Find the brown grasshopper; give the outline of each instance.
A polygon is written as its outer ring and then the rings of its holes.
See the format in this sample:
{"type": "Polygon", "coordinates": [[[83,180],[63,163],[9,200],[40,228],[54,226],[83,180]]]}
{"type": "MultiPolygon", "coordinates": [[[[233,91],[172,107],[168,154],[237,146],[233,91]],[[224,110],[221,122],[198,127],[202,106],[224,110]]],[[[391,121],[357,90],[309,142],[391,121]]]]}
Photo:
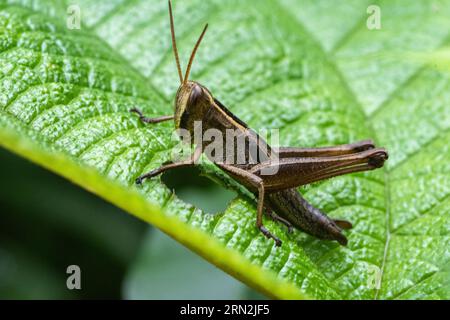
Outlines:
{"type": "MultiPolygon", "coordinates": [[[[335,240],[342,245],[347,245],[347,239],[341,230],[351,228],[352,224],[348,221],[332,219],[307,202],[298,191],[297,187],[344,174],[376,169],[382,167],[388,155],[384,148],[376,148],[371,139],[354,143],[330,147],[312,148],[284,147],[273,149],[259,136],[215,98],[207,88],[197,82],[188,79],[194,57],[208,26],[205,26],[191,54],[184,78],[182,74],[176,43],[171,2],[169,1],[169,11],[173,51],[175,57],[180,83],[175,100],[174,115],[151,118],[146,117],[136,108],[129,110],[138,114],[143,123],[156,123],[174,119],[176,129],[184,129],[194,134],[195,122],[202,122],[202,133],[209,129],[214,129],[224,132],[228,129],[234,129],[246,142],[244,149],[237,152],[245,152],[243,164],[229,163],[225,160],[227,149],[223,149],[222,158],[208,157],[216,165],[254,194],[258,198],[257,209],[256,226],[268,239],[272,238],[277,246],[281,245],[281,240],[264,227],[262,218],[265,211],[273,220],[283,223],[291,233],[294,227],[318,238],[335,240]],[[262,172],[274,166],[278,166],[275,174],[266,175],[262,172]],[[258,156],[249,155],[251,147],[258,149],[258,156]],[[275,154],[277,161],[272,159],[275,154]]],[[[198,144],[188,160],[168,163],[137,178],[136,183],[141,184],[144,179],[154,177],[172,168],[195,165],[205,147],[205,142],[198,144]]]]}

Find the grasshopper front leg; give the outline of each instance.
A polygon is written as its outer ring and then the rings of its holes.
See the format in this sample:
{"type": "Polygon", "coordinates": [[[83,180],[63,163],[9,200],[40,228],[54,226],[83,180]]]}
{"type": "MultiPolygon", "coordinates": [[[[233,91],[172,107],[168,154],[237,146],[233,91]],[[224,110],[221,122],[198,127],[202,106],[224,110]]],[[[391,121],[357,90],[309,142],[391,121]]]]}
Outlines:
{"type": "Polygon", "coordinates": [[[202,151],[202,150],[201,146],[197,146],[193,153],[188,160],[172,163],[168,163],[164,164],[158,168],[151,171],[138,177],[136,180],[136,184],[142,184],[143,180],[154,177],[170,169],[172,169],[176,168],[196,165],[201,155],[202,151]]]}
{"type": "Polygon", "coordinates": [[[157,123],[174,119],[174,115],[155,117],[156,118],[151,118],[144,116],[144,114],[140,110],[136,108],[133,108],[129,110],[130,112],[138,114],[139,116],[140,121],[144,123],[157,123]]]}
{"type": "Polygon", "coordinates": [[[252,187],[258,191],[257,214],[256,225],[259,230],[269,239],[273,239],[277,247],[281,246],[282,242],[279,238],[274,235],[267,229],[265,227],[262,220],[264,209],[264,204],[265,188],[263,179],[252,173],[243,169],[222,163],[219,164],[219,166],[226,171],[232,175],[237,177],[241,181],[245,184],[252,187]]]}

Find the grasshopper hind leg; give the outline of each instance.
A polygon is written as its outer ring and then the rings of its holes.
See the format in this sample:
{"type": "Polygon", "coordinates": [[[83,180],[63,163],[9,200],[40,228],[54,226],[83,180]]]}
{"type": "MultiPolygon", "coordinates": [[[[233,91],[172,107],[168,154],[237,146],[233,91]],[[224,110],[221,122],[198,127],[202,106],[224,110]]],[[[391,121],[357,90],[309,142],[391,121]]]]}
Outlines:
{"type": "Polygon", "coordinates": [[[260,230],[263,235],[269,239],[273,239],[277,247],[281,246],[282,242],[279,238],[270,232],[263,224],[262,218],[264,211],[264,205],[265,189],[264,182],[261,178],[254,174],[250,172],[240,168],[229,165],[224,163],[217,164],[232,176],[237,178],[241,181],[257,190],[258,199],[257,206],[257,210],[256,227],[260,230]]]}
{"type": "Polygon", "coordinates": [[[264,184],[262,180],[256,183],[258,183],[258,196],[257,215],[256,226],[263,234],[263,235],[269,239],[273,239],[274,240],[277,247],[281,246],[282,242],[279,238],[274,235],[263,225],[262,218],[264,210],[264,184]]]}
{"type": "Polygon", "coordinates": [[[282,241],[277,237],[271,233],[268,229],[263,226],[262,224],[258,226],[258,228],[263,234],[265,236],[269,239],[271,239],[271,238],[275,241],[275,245],[278,247],[280,247],[282,245],[282,241]]]}

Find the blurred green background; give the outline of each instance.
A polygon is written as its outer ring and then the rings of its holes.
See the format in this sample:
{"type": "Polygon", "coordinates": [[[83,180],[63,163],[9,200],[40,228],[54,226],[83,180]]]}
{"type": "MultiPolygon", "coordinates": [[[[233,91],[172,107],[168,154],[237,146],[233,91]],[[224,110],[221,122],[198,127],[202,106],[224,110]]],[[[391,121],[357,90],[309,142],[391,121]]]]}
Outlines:
{"type": "MultiPolygon", "coordinates": [[[[202,259],[161,232],[73,184],[7,151],[0,149],[0,299],[226,299],[243,299],[262,298],[264,297],[202,259]],[[69,290],[66,286],[67,275],[66,270],[69,265],[78,265],[81,270],[81,290],[69,290]]],[[[213,214],[222,211],[235,194],[198,175],[195,169],[172,171],[163,177],[164,182],[181,198],[213,214]]]]}

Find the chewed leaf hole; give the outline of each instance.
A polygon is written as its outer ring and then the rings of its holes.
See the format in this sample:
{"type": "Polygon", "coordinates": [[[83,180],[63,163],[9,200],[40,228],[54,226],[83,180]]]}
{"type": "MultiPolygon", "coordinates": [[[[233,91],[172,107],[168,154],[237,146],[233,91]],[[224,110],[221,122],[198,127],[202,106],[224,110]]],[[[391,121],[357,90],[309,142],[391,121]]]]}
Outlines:
{"type": "Polygon", "coordinates": [[[200,171],[199,169],[193,167],[179,168],[167,171],[161,178],[165,185],[170,189],[174,191],[178,198],[197,207],[207,213],[212,214],[222,213],[233,198],[234,199],[237,195],[236,193],[223,187],[206,177],[200,175],[200,171]]]}

